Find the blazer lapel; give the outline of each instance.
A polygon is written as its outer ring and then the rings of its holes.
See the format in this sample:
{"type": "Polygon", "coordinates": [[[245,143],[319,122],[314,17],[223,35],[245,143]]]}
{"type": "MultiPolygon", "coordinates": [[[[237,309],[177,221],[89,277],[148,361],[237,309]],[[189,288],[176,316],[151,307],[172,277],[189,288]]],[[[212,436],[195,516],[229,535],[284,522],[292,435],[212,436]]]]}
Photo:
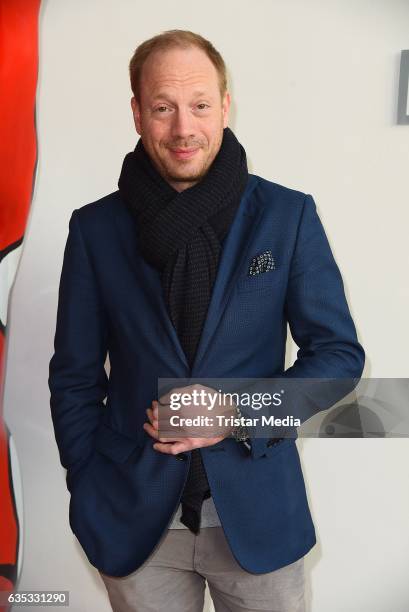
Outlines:
{"type": "MultiPolygon", "coordinates": [[[[258,176],[249,174],[249,179],[240,204],[225,241],[221,256],[208,310],[193,366],[191,375],[195,376],[201,361],[209,347],[211,340],[229,300],[232,289],[246,257],[253,236],[259,223],[264,205],[260,200],[250,200],[250,196],[258,181],[258,176]]],[[[136,282],[142,283],[144,287],[150,296],[151,307],[157,318],[171,339],[177,354],[188,372],[190,369],[184,351],[169,315],[163,295],[159,272],[145,261],[138,252],[136,235],[133,218],[121,199],[121,208],[115,216],[115,223],[120,236],[121,243],[125,250],[135,274],[136,282]]]]}
{"type": "Polygon", "coordinates": [[[234,218],[224,244],[205,322],[192,369],[192,376],[198,376],[201,362],[210,346],[212,339],[231,296],[233,288],[243,266],[253,237],[254,236],[264,208],[264,203],[258,200],[250,200],[250,196],[258,181],[258,177],[254,175],[249,175],[249,179],[244,193],[236,214],[234,218]]]}

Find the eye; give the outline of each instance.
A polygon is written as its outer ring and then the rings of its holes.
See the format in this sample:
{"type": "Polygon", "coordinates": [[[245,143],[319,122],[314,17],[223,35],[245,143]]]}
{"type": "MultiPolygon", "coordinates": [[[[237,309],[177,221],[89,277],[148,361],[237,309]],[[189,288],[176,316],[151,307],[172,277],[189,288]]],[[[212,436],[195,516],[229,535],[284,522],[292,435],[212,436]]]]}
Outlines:
{"type": "Polygon", "coordinates": [[[161,114],[161,109],[165,109],[165,111],[167,107],[163,105],[155,109],[155,112],[160,112],[161,114]]]}
{"type": "Polygon", "coordinates": [[[200,110],[204,110],[203,106],[204,107],[209,107],[209,105],[205,103],[201,103],[197,105],[199,106],[197,107],[203,107],[201,108],[200,109],[200,110]]]}

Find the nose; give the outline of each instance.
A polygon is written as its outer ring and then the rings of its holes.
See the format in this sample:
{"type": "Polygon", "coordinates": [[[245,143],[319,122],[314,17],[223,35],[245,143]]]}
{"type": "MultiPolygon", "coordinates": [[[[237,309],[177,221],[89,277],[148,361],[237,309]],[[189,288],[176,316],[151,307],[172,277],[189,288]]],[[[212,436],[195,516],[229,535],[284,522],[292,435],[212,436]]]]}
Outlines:
{"type": "Polygon", "coordinates": [[[173,115],[172,120],[172,137],[175,139],[187,139],[191,138],[195,136],[194,119],[189,108],[178,108],[173,115]]]}

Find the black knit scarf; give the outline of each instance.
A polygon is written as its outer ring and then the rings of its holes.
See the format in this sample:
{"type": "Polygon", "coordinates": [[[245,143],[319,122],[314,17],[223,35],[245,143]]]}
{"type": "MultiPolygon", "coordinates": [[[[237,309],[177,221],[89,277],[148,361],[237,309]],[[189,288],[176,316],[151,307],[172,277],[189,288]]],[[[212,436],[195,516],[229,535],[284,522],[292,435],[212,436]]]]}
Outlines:
{"type": "MultiPolygon", "coordinates": [[[[229,127],[223,129],[223,137],[219,151],[205,176],[194,185],[180,192],[173,188],[161,175],[151,161],[140,138],[133,152],[128,153],[124,159],[118,185],[121,196],[135,217],[139,249],[144,259],[159,271],[166,305],[172,322],[176,330],[190,367],[192,367],[206,317],[222,249],[221,243],[226,235],[236,212],[248,180],[246,152],[229,127]]],[[[188,478],[182,496],[182,521],[194,534],[199,532],[202,501],[211,495],[201,455],[200,449],[193,449],[191,456],[191,463],[188,478]]]]}

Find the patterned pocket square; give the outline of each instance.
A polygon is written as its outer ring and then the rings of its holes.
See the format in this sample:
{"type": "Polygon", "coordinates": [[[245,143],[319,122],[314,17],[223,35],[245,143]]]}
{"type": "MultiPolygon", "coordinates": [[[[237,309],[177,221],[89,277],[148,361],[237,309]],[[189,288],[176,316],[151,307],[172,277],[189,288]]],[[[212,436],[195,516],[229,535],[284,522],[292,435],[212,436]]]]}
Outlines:
{"type": "Polygon", "coordinates": [[[248,273],[249,277],[250,276],[266,272],[275,269],[275,262],[271,250],[266,251],[253,257],[251,261],[248,273]]]}

